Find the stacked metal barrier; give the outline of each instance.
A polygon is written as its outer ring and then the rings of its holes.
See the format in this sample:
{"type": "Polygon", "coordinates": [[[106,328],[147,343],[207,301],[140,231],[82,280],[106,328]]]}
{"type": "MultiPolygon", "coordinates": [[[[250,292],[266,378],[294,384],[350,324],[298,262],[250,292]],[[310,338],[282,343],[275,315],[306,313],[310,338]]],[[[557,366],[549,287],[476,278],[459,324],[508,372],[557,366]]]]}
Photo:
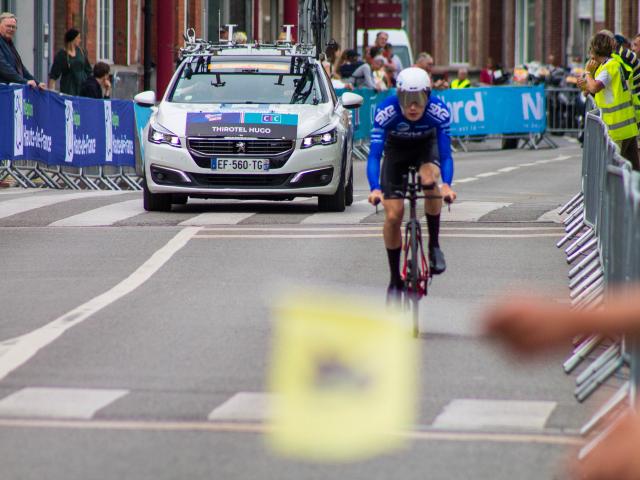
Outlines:
{"type": "Polygon", "coordinates": [[[32,161],[20,161],[0,160],[0,183],[9,179],[24,188],[36,188],[41,187],[58,189],[91,190],[141,190],[141,179],[136,173],[134,168],[101,166],[80,168],[64,166],[51,167],[32,161]]]}
{"type": "MultiPolygon", "coordinates": [[[[565,224],[567,234],[557,243],[558,248],[568,244],[565,251],[569,265],[575,263],[569,273],[572,304],[575,309],[602,308],[608,286],[640,280],[640,254],[637,247],[640,241],[640,174],[632,172],[631,164],[621,157],[615,144],[609,137],[605,125],[595,111],[586,115],[582,169],[582,191],[561,209],[561,213],[567,213],[565,224]]],[[[563,366],[566,373],[571,373],[586,362],[591,362],[577,375],[575,395],[579,402],[585,401],[600,387],[614,378],[621,384],[616,392],[581,430],[582,435],[588,435],[597,428],[606,427],[580,452],[583,457],[609,432],[605,420],[635,404],[635,391],[640,379],[639,351],[634,342],[625,337],[613,337],[601,334],[576,337],[574,350],[563,366]]]]}

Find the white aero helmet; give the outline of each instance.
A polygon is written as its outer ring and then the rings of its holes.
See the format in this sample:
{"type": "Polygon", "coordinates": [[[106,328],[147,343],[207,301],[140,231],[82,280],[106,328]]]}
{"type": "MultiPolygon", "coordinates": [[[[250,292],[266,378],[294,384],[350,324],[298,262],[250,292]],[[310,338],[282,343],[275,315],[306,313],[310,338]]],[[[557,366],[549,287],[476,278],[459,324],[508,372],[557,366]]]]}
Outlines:
{"type": "Polygon", "coordinates": [[[427,72],[421,68],[413,67],[402,70],[398,75],[396,84],[397,90],[397,94],[401,108],[405,110],[415,103],[421,108],[426,107],[431,90],[431,80],[427,72]]]}

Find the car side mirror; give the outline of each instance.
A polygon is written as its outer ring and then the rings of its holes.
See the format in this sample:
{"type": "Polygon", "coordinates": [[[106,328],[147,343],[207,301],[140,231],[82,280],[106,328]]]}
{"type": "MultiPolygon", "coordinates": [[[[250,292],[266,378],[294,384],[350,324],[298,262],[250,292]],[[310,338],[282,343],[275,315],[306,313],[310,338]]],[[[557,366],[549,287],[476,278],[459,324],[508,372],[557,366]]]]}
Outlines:
{"type": "Polygon", "coordinates": [[[155,105],[156,101],[156,96],[154,91],[144,91],[134,96],[134,102],[142,106],[151,107],[155,105]]]}
{"type": "Polygon", "coordinates": [[[341,102],[343,107],[347,109],[354,109],[358,108],[362,106],[364,100],[362,96],[349,92],[345,92],[340,96],[341,102]]]}

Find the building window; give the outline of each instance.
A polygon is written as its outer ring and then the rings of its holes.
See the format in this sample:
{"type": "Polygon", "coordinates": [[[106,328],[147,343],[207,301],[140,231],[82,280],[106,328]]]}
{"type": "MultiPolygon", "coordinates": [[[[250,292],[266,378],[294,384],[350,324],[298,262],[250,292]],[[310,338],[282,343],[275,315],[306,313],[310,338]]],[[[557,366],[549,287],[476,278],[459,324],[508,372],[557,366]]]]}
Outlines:
{"type": "Polygon", "coordinates": [[[450,6],[450,53],[449,64],[467,64],[469,61],[469,51],[468,47],[469,37],[469,0],[452,0],[450,6]]]}
{"type": "Polygon", "coordinates": [[[98,0],[98,5],[97,14],[98,18],[97,27],[97,57],[99,61],[113,62],[113,0],[98,0]]]}
{"type": "Polygon", "coordinates": [[[535,59],[535,8],[536,0],[517,0],[516,7],[516,56],[515,60],[518,65],[527,63],[535,59]]]}

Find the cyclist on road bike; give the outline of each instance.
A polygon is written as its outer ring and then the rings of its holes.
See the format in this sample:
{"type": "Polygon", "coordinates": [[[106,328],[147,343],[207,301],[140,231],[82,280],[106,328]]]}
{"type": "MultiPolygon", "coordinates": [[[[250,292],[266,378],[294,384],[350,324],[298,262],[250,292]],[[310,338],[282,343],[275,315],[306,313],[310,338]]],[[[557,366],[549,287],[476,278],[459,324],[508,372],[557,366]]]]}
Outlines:
{"type": "Polygon", "coordinates": [[[402,241],[401,227],[404,213],[404,179],[411,164],[417,167],[425,197],[425,210],[429,235],[429,257],[432,273],[437,274],[443,273],[446,268],[445,258],[439,244],[440,214],[443,200],[453,202],[457,197],[451,186],[454,171],[449,132],[450,114],[448,107],[441,99],[431,96],[431,79],[423,69],[411,67],[401,71],[397,79],[397,94],[389,97],[377,105],[371,137],[370,153],[368,158],[367,173],[371,191],[367,201],[374,205],[382,202],[385,210],[384,241],[387,251],[391,277],[389,287],[389,292],[402,290],[400,264],[402,241]],[[383,152],[385,157],[382,167],[382,178],[380,165],[383,152]],[[442,174],[443,183],[439,187],[438,180],[442,174]]]}

